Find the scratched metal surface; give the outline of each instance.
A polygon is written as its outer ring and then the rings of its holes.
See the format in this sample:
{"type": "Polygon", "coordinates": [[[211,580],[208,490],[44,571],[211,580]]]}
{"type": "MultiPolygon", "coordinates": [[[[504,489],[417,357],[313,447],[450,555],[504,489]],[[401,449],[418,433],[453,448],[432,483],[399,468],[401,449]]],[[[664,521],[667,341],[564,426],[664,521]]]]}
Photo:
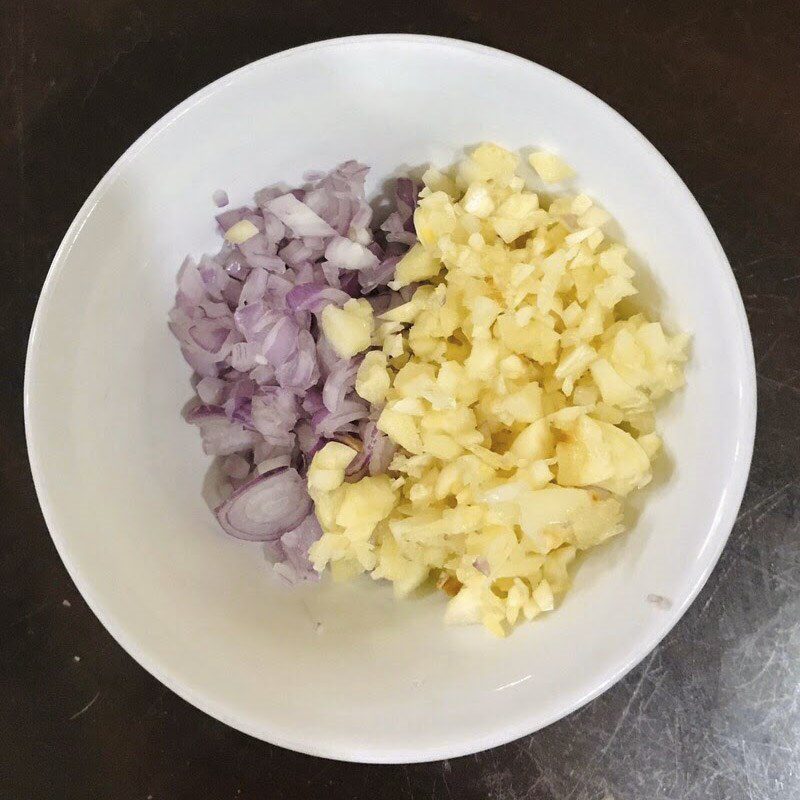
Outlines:
{"type": "Polygon", "coordinates": [[[0,502],[3,512],[0,565],[0,798],[112,798],[119,800],[194,798],[539,798],[546,800],[723,800],[800,797],[800,262],[796,240],[800,213],[800,15],[794,2],[500,3],[491,0],[324,2],[125,0],[0,0],[0,181],[3,212],[0,216],[0,411],[0,502]],[[178,101],[218,76],[257,57],[304,42],[349,33],[397,30],[451,35],[494,45],[537,60],[586,86],[624,114],[663,152],[692,189],[713,223],[733,264],[751,322],[759,373],[759,427],[751,480],[730,542],[705,590],[672,634],[627,678],[591,704],[537,735],[474,757],[418,766],[374,767],[333,763],[290,753],[240,735],[188,706],[145,673],[113,642],[81,600],[56,556],[39,512],[26,463],[21,413],[24,348],[36,297],[57,244],[85,196],[129,142],[178,101]]]}

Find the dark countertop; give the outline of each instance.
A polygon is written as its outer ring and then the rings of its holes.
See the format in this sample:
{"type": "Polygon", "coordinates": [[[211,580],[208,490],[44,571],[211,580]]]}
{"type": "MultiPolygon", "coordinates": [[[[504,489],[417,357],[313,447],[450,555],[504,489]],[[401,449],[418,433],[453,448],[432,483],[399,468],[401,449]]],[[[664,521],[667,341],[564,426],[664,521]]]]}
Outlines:
{"type": "Polygon", "coordinates": [[[238,798],[475,798],[565,800],[725,800],[800,797],[800,262],[796,237],[800,221],[800,9],[795,2],[571,2],[508,3],[497,0],[455,0],[357,3],[179,0],[0,0],[0,252],[5,279],[0,292],[0,493],[3,523],[0,568],[0,797],[15,800],[238,798]],[[137,665],[108,635],[76,592],[50,541],[36,501],[25,454],[21,397],[26,340],[37,295],[56,247],[79,206],[106,170],[134,139],[171,107],[213,79],[264,55],[312,40],[376,31],[424,32],[463,38],[506,49],[542,63],[585,86],[621,112],[662,151],[699,199],[730,257],[751,321],[759,380],[759,425],[750,484],[731,540],[701,596],[667,639],[618,685],[578,712],[527,739],[472,757],[424,765],[385,767],[342,764],[290,753],[231,730],[180,700],[137,665]]]}

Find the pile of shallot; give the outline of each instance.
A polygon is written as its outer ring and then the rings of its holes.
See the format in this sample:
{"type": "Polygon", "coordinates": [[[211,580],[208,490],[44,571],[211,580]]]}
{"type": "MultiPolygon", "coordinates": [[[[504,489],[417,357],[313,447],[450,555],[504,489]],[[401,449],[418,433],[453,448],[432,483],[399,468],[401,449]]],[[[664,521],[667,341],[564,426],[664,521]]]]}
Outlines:
{"type": "MultiPolygon", "coordinates": [[[[179,273],[175,306],[170,313],[170,328],[180,342],[183,355],[196,373],[197,402],[186,419],[199,427],[205,452],[220,458],[230,494],[214,511],[224,531],[237,538],[266,542],[277,573],[291,582],[316,577],[307,559],[308,548],[321,534],[306,488],[305,473],[315,452],[330,440],[343,440],[360,450],[347,472],[351,480],[387,470],[394,446],[376,426],[377,410],[355,394],[354,386],[360,358],[340,359],[321,332],[317,317],[328,303],[341,305],[352,297],[365,297],[378,314],[403,301],[405,294],[388,289],[400,256],[416,241],[413,220],[418,188],[410,179],[397,179],[393,211],[379,228],[371,229],[373,212],[365,197],[366,166],[349,160],[327,174],[312,174],[306,187],[287,191],[271,187],[255,194],[255,205],[225,211],[215,217],[226,240],[218,254],[203,256],[199,263],[187,257],[179,273]]],[[[224,191],[214,194],[217,204],[228,203],[224,191]]]]}

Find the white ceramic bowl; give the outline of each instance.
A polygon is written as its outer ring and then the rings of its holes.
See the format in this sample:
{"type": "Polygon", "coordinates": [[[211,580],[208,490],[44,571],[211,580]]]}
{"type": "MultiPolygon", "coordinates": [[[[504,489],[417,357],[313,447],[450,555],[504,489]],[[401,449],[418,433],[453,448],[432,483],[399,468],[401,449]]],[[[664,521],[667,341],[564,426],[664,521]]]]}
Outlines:
{"type": "Polygon", "coordinates": [[[746,481],[754,436],[755,399],[752,349],[742,303],[724,253],[697,203],[669,165],[637,131],[594,96],[552,72],[514,56],[464,42],[388,34],[321,42],[266,58],[219,80],[178,106],[141,137],[113,167],[86,201],[57,252],[39,302],[28,352],[25,403],[29,452],[39,498],[56,546],[81,593],[108,630],[137,661],[183,698],[235,728],[279,745],[322,756],[372,762],[409,762],[457,756],[503,743],[552,723],[609,687],[645,656],[681,617],[713,569],[734,521],[746,481]],[[587,557],[559,610],[499,641],[479,628],[445,629],[441,597],[395,604],[388,589],[369,581],[286,590],[270,576],[260,546],[231,539],[219,530],[199,494],[207,465],[196,430],[179,413],[191,393],[188,370],[166,326],[178,266],[187,252],[198,254],[217,246],[211,192],[224,186],[234,204],[247,201],[259,186],[354,157],[372,165],[370,190],[392,173],[427,162],[450,163],[464,146],[491,139],[510,147],[543,146],[561,152],[580,174],[576,184],[605,203],[643,265],[645,293],[671,324],[694,334],[687,388],[663,406],[660,419],[670,466],[645,493],[636,528],[587,557]]]}

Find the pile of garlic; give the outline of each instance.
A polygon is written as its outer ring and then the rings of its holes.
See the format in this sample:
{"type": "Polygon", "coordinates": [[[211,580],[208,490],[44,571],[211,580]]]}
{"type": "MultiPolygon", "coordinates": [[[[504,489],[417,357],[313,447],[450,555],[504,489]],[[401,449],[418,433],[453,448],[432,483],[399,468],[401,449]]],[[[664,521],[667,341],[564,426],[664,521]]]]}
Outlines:
{"type": "MultiPolygon", "coordinates": [[[[356,391],[371,403],[384,405],[377,425],[400,447],[388,474],[345,483],[345,469],[357,453],[345,444],[331,442],[315,457],[307,479],[324,534],[309,553],[318,571],[330,564],[335,578],[346,579],[362,572],[392,581],[397,595],[403,597],[431,576],[450,597],[444,617],[451,623],[481,622],[496,635],[505,635],[516,622],[550,610],[569,582],[567,568],[577,551],[594,547],[622,530],[622,498],[651,481],[651,461],[662,444],[654,429],[654,400],[682,386],[688,336],[667,336],[660,323],[619,312],[619,302],[636,293],[625,247],[608,240],[602,229],[610,217],[586,195],[560,196],[545,209],[517,174],[518,156],[494,144],[481,145],[450,174],[428,169],[414,220],[419,241],[398,264],[393,289],[421,282],[410,301],[372,320],[366,307],[332,311],[324,332],[343,353],[370,347],[358,372],[356,391]]],[[[553,155],[533,153],[529,161],[545,180],[563,180],[572,172],[553,155]]]]}

